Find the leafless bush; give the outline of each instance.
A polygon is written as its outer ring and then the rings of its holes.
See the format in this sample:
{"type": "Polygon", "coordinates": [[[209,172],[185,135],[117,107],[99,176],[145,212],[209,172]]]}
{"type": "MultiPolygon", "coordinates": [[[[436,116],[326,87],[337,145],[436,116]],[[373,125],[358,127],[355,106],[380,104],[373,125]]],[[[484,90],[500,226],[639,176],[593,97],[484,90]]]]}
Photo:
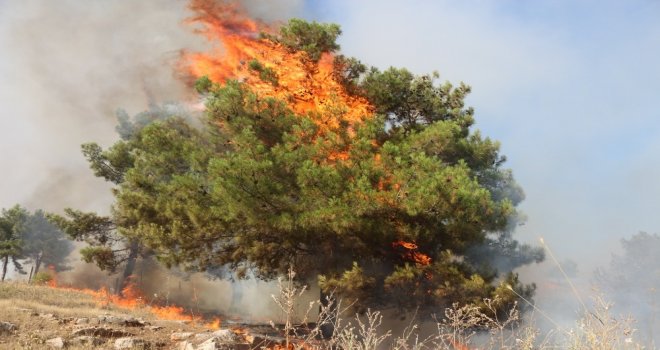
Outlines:
{"type": "Polygon", "coordinates": [[[603,296],[597,295],[594,298],[594,306],[592,311],[585,312],[584,316],[579,320],[576,328],[571,330],[567,338],[568,348],[577,350],[588,349],[610,350],[611,349],[640,349],[643,347],[635,341],[634,336],[633,319],[629,317],[621,317],[617,318],[611,315],[610,311],[612,304],[604,300],[603,296]]]}
{"type": "MultiPolygon", "coordinates": [[[[289,349],[290,342],[293,331],[293,326],[292,322],[294,315],[295,308],[298,298],[301,297],[306,290],[308,286],[295,286],[294,281],[295,273],[293,268],[289,268],[287,279],[285,280],[281,278],[278,279],[279,295],[271,295],[272,298],[285,315],[284,329],[286,340],[286,349],[289,349]]],[[[313,305],[311,303],[307,312],[308,314],[313,305]]]]}
{"type": "MultiPolygon", "coordinates": [[[[310,303],[302,319],[302,325],[293,325],[294,312],[297,301],[307,289],[303,286],[296,286],[293,281],[295,274],[291,268],[287,280],[280,280],[280,294],[272,298],[285,314],[284,330],[288,349],[322,350],[327,349],[356,350],[375,350],[389,348],[393,350],[462,350],[479,349],[483,350],[498,349],[525,350],[567,349],[578,350],[594,349],[601,350],[628,349],[643,349],[634,339],[633,319],[624,317],[613,317],[610,313],[611,305],[600,296],[594,297],[594,306],[585,312],[583,317],[572,330],[561,328],[553,321],[558,328],[547,332],[543,337],[530,319],[523,322],[517,304],[502,318],[498,317],[496,305],[500,302],[499,297],[483,300],[482,306],[453,304],[440,319],[436,317],[436,334],[422,337],[419,332],[420,327],[415,322],[416,316],[399,336],[393,336],[392,331],[381,329],[383,316],[379,311],[368,310],[363,316],[358,315],[348,321],[339,317],[347,314],[351,307],[341,307],[341,301],[331,296],[325,304],[317,300],[310,303]],[[335,331],[331,340],[320,340],[321,326],[325,324],[331,324],[335,331]],[[320,312],[316,323],[308,323],[311,311],[319,306],[320,312]]],[[[534,305],[534,310],[547,318],[547,314],[534,305]]]]}
{"type": "Polygon", "coordinates": [[[334,342],[340,349],[363,350],[377,350],[384,341],[392,335],[390,330],[381,333],[380,328],[383,317],[379,311],[372,312],[369,308],[364,316],[365,320],[358,316],[355,317],[355,326],[349,321],[344,327],[338,329],[334,338],[334,342]]]}
{"type": "MultiPolygon", "coordinates": [[[[322,333],[322,326],[329,325],[334,329],[339,329],[341,326],[341,320],[340,315],[346,312],[352,305],[345,307],[342,306],[342,301],[335,298],[333,292],[326,296],[327,300],[323,303],[319,300],[309,302],[305,311],[297,325],[294,325],[294,320],[295,310],[299,300],[307,290],[307,286],[302,286],[296,285],[294,281],[295,275],[293,268],[290,268],[286,279],[278,279],[279,295],[271,295],[272,298],[284,314],[284,331],[286,339],[286,348],[297,350],[304,349],[308,350],[313,349],[324,349],[332,347],[334,340],[324,341],[320,340],[322,333]],[[315,322],[310,322],[313,312],[317,307],[319,311],[317,316],[315,322]]],[[[275,327],[274,323],[270,322],[272,326],[275,327]]]]}

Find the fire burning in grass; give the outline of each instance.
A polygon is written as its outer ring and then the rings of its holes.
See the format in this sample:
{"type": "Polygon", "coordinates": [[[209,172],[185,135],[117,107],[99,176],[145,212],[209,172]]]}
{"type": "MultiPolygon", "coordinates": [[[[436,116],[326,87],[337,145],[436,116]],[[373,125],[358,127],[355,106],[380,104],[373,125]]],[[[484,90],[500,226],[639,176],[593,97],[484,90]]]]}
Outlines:
{"type": "Polygon", "coordinates": [[[129,310],[141,309],[145,309],[156,317],[161,320],[186,321],[196,324],[200,324],[209,329],[219,329],[221,324],[220,318],[214,318],[209,321],[200,316],[195,315],[182,307],[174,305],[156,305],[150,302],[143,294],[138,287],[136,282],[134,276],[129,277],[125,286],[120,295],[114,294],[109,291],[104,287],[97,290],[58,285],[57,275],[54,270],[49,268],[51,278],[47,283],[48,287],[77,292],[92,296],[100,306],[113,306],[129,310]]]}

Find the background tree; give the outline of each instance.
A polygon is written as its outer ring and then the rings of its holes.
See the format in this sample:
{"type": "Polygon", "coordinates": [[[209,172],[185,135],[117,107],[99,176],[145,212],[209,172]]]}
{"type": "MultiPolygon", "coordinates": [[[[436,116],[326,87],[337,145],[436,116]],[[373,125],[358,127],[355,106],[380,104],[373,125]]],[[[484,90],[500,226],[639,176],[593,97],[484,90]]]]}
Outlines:
{"type": "MultiPolygon", "coordinates": [[[[541,250],[517,243],[512,237],[511,224],[518,215],[514,207],[524,198],[510,171],[501,167],[506,159],[499,154],[499,144],[473,131],[473,109],[464,107],[464,99],[471,89],[465,85],[437,84],[437,74],[415,75],[405,69],[391,68],[384,71],[368,67],[355,59],[338,56],[335,61],[335,77],[352,96],[368,98],[376,113],[359,124],[344,119],[344,110],[333,109],[301,115],[293,113],[286,101],[256,94],[246,82],[199,80],[195,86],[206,95],[207,121],[205,129],[194,128],[179,119],[151,123],[134,134],[130,163],[115,191],[114,219],[124,236],[149,246],[163,262],[204,270],[226,265],[239,273],[253,267],[261,279],[283,275],[294,264],[301,280],[319,279],[321,289],[360,300],[361,305],[394,305],[405,308],[445,306],[454,301],[479,304],[483,298],[500,295],[500,309],[505,310],[518,298],[506,288],[507,283],[529,298],[535,286],[523,286],[511,271],[519,265],[542,260],[541,250]],[[510,257],[505,270],[497,271],[493,262],[504,255],[510,257]],[[318,120],[336,119],[335,126],[320,126],[318,120]]],[[[294,20],[279,33],[265,38],[309,54],[306,65],[313,70],[319,54],[339,48],[334,42],[339,28],[294,20]],[[312,46],[314,38],[332,38],[312,46]]],[[[119,142],[105,152],[119,152],[125,145],[119,142]]],[[[278,76],[277,67],[273,65],[270,76],[278,76]]],[[[263,83],[278,84],[274,79],[262,79],[263,83]]]]}
{"type": "Polygon", "coordinates": [[[606,297],[611,299],[614,303],[616,308],[623,313],[631,313],[640,318],[636,320],[636,328],[640,329],[641,336],[645,337],[649,345],[654,343],[660,333],[660,321],[658,317],[660,313],[660,261],[657,256],[660,251],[660,235],[641,232],[628,239],[621,239],[621,245],[623,249],[621,254],[613,255],[608,267],[597,269],[595,275],[595,280],[605,293],[606,297]]]}
{"type": "Polygon", "coordinates": [[[11,261],[18,273],[25,273],[19,261],[24,258],[22,233],[28,216],[27,210],[17,205],[9,209],[3,209],[0,218],[0,260],[2,263],[2,272],[0,280],[5,281],[8,266],[11,261]]]}
{"type": "Polygon", "coordinates": [[[38,273],[42,265],[51,266],[57,271],[62,271],[68,269],[67,262],[67,258],[74,248],[72,241],[68,239],[66,235],[47,219],[46,213],[41,210],[37,210],[32,214],[28,214],[22,234],[23,242],[23,250],[25,258],[33,265],[33,276],[38,273]]]}

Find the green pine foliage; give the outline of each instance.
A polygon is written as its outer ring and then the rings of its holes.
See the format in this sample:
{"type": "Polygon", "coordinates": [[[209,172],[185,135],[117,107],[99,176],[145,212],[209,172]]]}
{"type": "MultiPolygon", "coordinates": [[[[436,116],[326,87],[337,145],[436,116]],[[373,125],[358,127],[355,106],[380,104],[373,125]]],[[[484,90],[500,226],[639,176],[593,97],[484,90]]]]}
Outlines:
{"type": "Polygon", "coordinates": [[[335,41],[341,33],[340,27],[336,24],[318,23],[314,21],[310,22],[300,19],[290,19],[286,26],[282,26],[278,35],[274,35],[262,33],[262,37],[272,41],[280,43],[294,51],[306,51],[312,61],[318,61],[324,52],[333,52],[339,50],[339,46],[335,41]]]}
{"type": "MultiPolygon", "coordinates": [[[[130,229],[134,224],[113,214],[107,216],[66,208],[63,215],[49,215],[49,220],[54,223],[73,240],[84,242],[88,245],[80,250],[82,260],[88,263],[94,263],[102,270],[114,273],[123,270],[122,279],[126,280],[133,272],[137,259],[147,257],[151,254],[141,241],[133,237],[130,229]]],[[[138,149],[144,143],[160,145],[167,141],[156,138],[145,140],[142,130],[151,124],[170,119],[175,119],[181,122],[189,120],[188,111],[177,104],[172,103],[161,105],[151,105],[149,110],[130,116],[122,109],[117,112],[118,123],[116,130],[121,139],[110,148],[105,150],[96,143],[82,144],[82,152],[95,175],[118,186],[125,181],[128,171],[141,164],[138,149]]],[[[170,171],[170,167],[176,167],[176,164],[159,163],[162,172],[170,171]]]]}
{"type": "Polygon", "coordinates": [[[5,278],[10,261],[18,273],[25,274],[23,263],[30,263],[33,268],[32,272],[36,274],[43,265],[51,266],[55,271],[67,270],[67,258],[73,249],[73,244],[60,230],[47,219],[48,214],[41,210],[32,213],[18,204],[11,208],[2,210],[0,217],[0,260],[2,264],[1,280],[5,278]]]}
{"type": "Polygon", "coordinates": [[[24,245],[23,234],[29,214],[25,209],[18,205],[8,209],[2,209],[0,217],[0,262],[2,265],[2,270],[0,274],[0,280],[3,281],[5,280],[10,261],[18,273],[25,273],[20,262],[25,256],[23,247],[24,245]]]}
{"type": "MultiPolygon", "coordinates": [[[[263,65],[262,63],[255,59],[248,61],[248,68],[258,73],[261,80],[266,82],[270,82],[273,86],[277,86],[278,84],[277,74],[274,71],[274,70],[263,65]]],[[[200,81],[203,82],[197,85],[203,86],[204,79],[200,81]]]]}

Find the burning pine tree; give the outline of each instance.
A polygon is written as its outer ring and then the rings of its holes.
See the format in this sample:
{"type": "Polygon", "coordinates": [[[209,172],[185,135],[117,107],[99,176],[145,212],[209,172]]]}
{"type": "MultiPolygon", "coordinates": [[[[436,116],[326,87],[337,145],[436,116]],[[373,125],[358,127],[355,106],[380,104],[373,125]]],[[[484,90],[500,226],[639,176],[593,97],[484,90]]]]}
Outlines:
{"type": "Polygon", "coordinates": [[[318,279],[322,290],[358,300],[360,305],[394,305],[404,308],[445,306],[450,302],[477,303],[498,293],[505,311],[517,297],[504,286],[510,283],[520,295],[529,296],[534,287],[521,285],[510,269],[542,258],[538,251],[513,241],[510,228],[523,195],[499,153],[499,144],[473,131],[473,109],[464,107],[464,99],[471,89],[464,85],[437,84],[437,74],[417,76],[405,69],[391,68],[383,72],[337,53],[339,26],[292,20],[278,30],[248,18],[234,5],[213,1],[194,0],[190,6],[196,15],[190,20],[218,49],[208,53],[184,53],[181,68],[206,100],[205,126],[201,128],[177,117],[159,120],[138,129],[134,135],[97,154],[108,164],[128,164],[116,186],[113,221],[126,239],[149,248],[167,265],[181,265],[199,271],[225,266],[242,276],[250,268],[263,279],[283,275],[292,264],[301,280],[318,279]],[[495,271],[495,260],[508,262],[506,271],[495,271]]]}

